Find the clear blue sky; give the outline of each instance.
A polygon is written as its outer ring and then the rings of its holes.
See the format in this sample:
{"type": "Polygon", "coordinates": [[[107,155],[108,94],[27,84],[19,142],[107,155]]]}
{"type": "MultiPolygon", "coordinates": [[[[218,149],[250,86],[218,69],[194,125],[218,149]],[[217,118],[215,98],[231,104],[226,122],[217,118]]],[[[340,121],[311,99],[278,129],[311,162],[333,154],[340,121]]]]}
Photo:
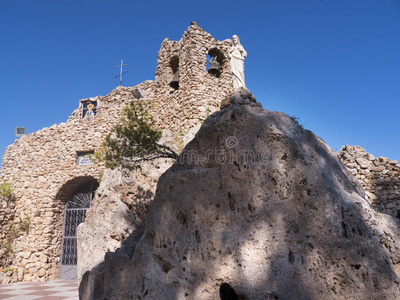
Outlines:
{"type": "Polygon", "coordinates": [[[120,71],[116,67],[122,58],[127,65],[123,86],[133,86],[143,81],[154,79],[158,50],[165,37],[178,41],[192,20],[217,39],[222,40],[237,34],[248,53],[245,63],[246,85],[266,109],[281,111],[300,118],[300,123],[324,139],[332,149],[347,144],[361,146],[374,155],[400,160],[400,115],[400,0],[261,0],[257,1],[221,0],[116,1],[88,0],[0,0],[0,92],[1,106],[0,129],[0,153],[4,153],[6,147],[14,141],[14,126],[25,126],[28,133],[65,121],[78,104],[80,99],[107,94],[120,83],[114,77],[120,71]]]}

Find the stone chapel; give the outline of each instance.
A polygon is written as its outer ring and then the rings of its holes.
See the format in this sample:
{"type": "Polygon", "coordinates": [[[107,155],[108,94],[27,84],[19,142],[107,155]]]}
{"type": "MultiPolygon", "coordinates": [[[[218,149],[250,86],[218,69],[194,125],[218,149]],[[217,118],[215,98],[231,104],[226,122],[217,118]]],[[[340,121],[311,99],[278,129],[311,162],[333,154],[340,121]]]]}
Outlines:
{"type": "Polygon", "coordinates": [[[103,163],[93,163],[89,156],[100,148],[105,137],[120,118],[122,108],[130,101],[152,100],[153,108],[151,112],[159,128],[177,133],[185,132],[198,125],[210,114],[217,110],[222,100],[233,91],[232,78],[227,56],[227,50],[231,44],[231,40],[218,41],[193,22],[179,41],[164,40],[159,51],[154,81],[149,80],[132,87],[119,86],[106,96],[101,96],[80,100],[78,108],[74,111],[65,123],[57,124],[22,137],[9,146],[4,153],[0,181],[9,182],[14,189],[14,197],[12,201],[2,200],[0,208],[0,239],[6,239],[6,227],[12,222],[29,221],[29,230],[20,234],[13,242],[13,254],[0,252],[0,256],[9,255],[9,266],[1,266],[0,283],[20,281],[43,281],[61,278],[76,279],[77,250],[76,233],[77,226],[85,219],[85,211],[89,208],[101,174],[104,168],[103,163]],[[207,60],[213,56],[221,66],[218,72],[208,72],[207,60]]]}

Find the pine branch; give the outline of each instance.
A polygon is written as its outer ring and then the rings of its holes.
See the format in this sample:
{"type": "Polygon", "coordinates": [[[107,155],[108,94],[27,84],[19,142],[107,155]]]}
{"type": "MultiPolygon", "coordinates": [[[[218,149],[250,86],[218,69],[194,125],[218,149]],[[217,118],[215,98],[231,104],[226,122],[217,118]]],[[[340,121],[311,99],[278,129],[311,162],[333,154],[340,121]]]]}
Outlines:
{"type": "Polygon", "coordinates": [[[108,167],[113,168],[119,165],[129,168],[133,168],[141,162],[153,160],[159,158],[169,158],[178,159],[178,154],[169,147],[158,142],[162,135],[161,131],[156,129],[152,118],[149,114],[147,109],[150,107],[151,102],[136,102],[132,101],[123,108],[123,116],[120,121],[107,136],[103,144],[103,157],[108,167]]]}

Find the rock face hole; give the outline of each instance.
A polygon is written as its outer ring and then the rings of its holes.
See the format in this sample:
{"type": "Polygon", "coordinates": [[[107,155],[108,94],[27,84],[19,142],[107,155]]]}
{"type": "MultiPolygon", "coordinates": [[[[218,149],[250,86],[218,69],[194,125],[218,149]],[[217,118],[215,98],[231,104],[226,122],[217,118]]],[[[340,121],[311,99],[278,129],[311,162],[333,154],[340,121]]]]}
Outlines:
{"type": "Polygon", "coordinates": [[[222,283],[219,290],[220,294],[220,299],[223,300],[239,300],[239,298],[234,289],[227,283],[222,283]]]}

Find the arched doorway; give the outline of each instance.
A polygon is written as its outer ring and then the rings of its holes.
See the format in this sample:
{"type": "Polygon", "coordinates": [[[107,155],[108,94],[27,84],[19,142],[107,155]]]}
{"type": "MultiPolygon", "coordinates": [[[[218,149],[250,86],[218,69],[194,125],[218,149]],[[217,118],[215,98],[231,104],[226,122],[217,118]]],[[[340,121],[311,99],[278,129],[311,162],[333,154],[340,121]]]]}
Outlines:
{"type": "Polygon", "coordinates": [[[89,180],[83,183],[73,192],[65,206],[63,226],[62,248],[60,265],[59,278],[62,279],[77,279],[77,226],[85,220],[86,215],[86,211],[91,205],[94,193],[98,186],[98,182],[89,179],[89,180]]]}

